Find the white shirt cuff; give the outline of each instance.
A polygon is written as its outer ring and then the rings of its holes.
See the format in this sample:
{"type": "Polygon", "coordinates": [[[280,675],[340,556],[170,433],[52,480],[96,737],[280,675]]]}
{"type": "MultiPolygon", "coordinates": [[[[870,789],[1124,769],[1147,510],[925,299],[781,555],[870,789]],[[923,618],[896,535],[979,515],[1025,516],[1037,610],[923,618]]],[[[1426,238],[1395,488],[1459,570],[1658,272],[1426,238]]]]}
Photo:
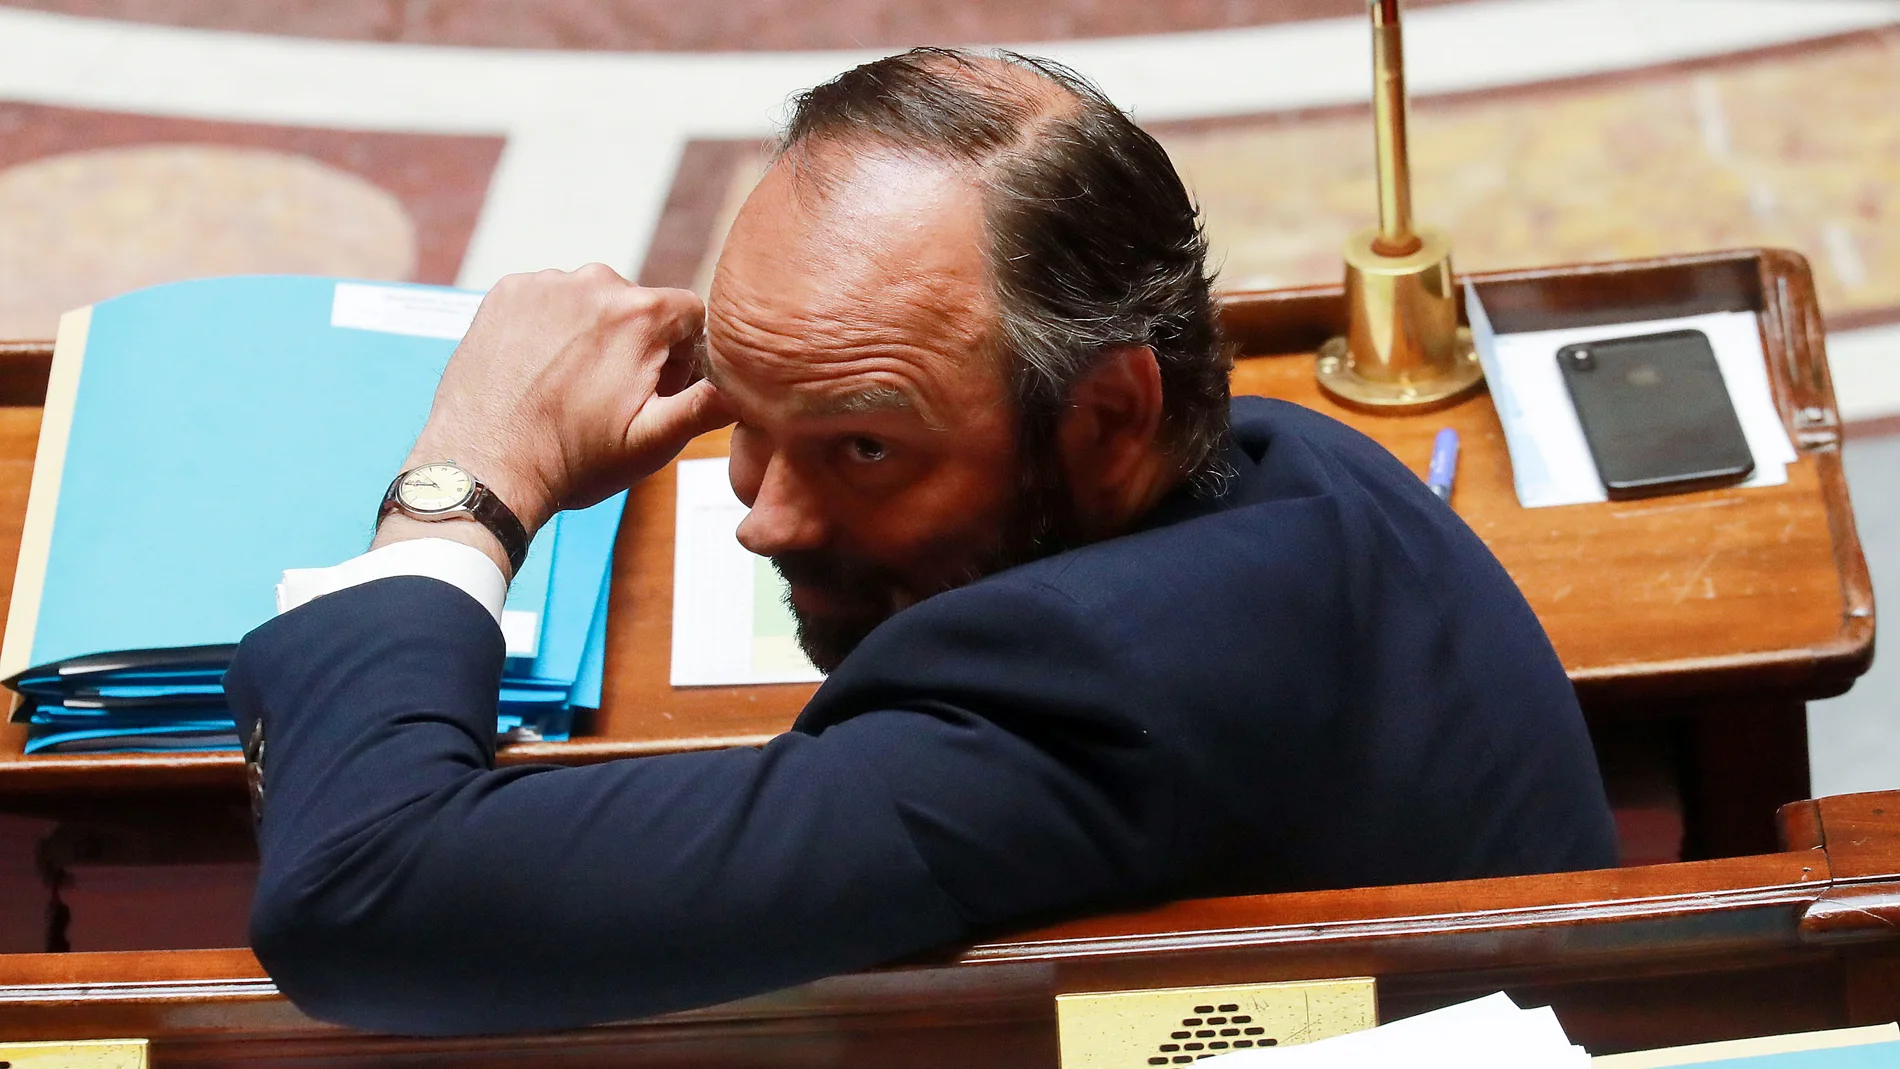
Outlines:
{"type": "Polygon", "coordinates": [[[438,538],[420,538],[391,543],[330,568],[288,569],[276,589],[278,614],[286,613],[318,597],[375,580],[397,576],[423,576],[443,581],[471,595],[501,626],[508,585],[500,569],[481,551],[457,541],[438,538]]]}

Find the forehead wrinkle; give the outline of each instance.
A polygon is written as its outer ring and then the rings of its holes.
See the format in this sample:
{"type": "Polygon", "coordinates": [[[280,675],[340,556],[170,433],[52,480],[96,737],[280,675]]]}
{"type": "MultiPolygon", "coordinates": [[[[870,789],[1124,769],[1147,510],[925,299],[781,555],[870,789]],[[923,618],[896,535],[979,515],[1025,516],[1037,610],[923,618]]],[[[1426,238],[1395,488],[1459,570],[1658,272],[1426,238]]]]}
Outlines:
{"type": "MultiPolygon", "coordinates": [[[[981,343],[994,312],[987,261],[980,246],[987,242],[980,167],[901,147],[860,142],[832,146],[820,170],[831,179],[820,193],[794,177],[790,192],[807,229],[793,238],[792,247],[808,275],[823,275],[832,283],[813,295],[824,299],[801,310],[805,313],[845,318],[867,309],[874,323],[878,312],[900,304],[937,313],[950,323],[968,322],[970,328],[957,332],[973,345],[981,343]],[[974,197],[973,209],[977,218],[977,256],[959,269],[919,269],[919,258],[929,262],[942,239],[934,230],[951,208],[932,200],[891,203],[888,190],[910,184],[919,165],[932,177],[924,187],[944,183],[974,197]]],[[[723,251],[714,278],[731,283],[723,251]]],[[[775,163],[759,186],[765,187],[781,165],[775,163]]]]}
{"type": "Polygon", "coordinates": [[[971,350],[981,347],[990,331],[990,293],[986,276],[967,281],[942,272],[905,269],[881,272],[868,267],[910,262],[901,250],[872,253],[867,249],[863,254],[825,257],[804,270],[805,286],[764,290],[730,270],[723,258],[715,275],[714,293],[708,303],[710,326],[738,327],[742,332],[827,348],[890,346],[927,350],[906,340],[916,332],[914,324],[891,322],[891,310],[901,308],[924,311],[936,324],[933,337],[952,339],[971,350]],[[775,330],[759,321],[779,321],[785,325],[775,330]],[[828,284],[820,286],[807,281],[822,275],[828,284]]]}
{"type": "Polygon", "coordinates": [[[877,348],[955,355],[954,349],[978,349],[989,332],[987,307],[972,309],[971,299],[987,300],[981,288],[959,286],[955,280],[928,272],[906,272],[875,286],[860,286],[847,279],[833,290],[815,292],[802,308],[786,309],[789,321],[809,331],[804,340],[825,349],[847,350],[877,348]],[[917,344],[915,323],[892,322],[890,312],[899,307],[928,316],[932,321],[931,340],[954,342],[953,347],[917,344]]]}
{"type": "MultiPolygon", "coordinates": [[[[913,411],[928,428],[942,430],[945,426],[925,399],[929,393],[913,380],[927,376],[927,362],[937,354],[921,351],[907,359],[893,355],[891,351],[912,348],[904,345],[876,346],[874,353],[815,360],[805,358],[808,347],[801,344],[795,353],[771,344],[758,344],[757,335],[773,339],[787,336],[742,322],[730,324],[742,337],[733,339],[746,352],[749,363],[782,382],[794,412],[811,419],[892,411],[913,411]]],[[[718,371],[712,355],[717,345],[708,345],[708,376],[719,389],[731,379],[718,371]]],[[[709,335],[727,333],[716,328],[709,335]]]]}
{"type": "MultiPolygon", "coordinates": [[[[980,321],[967,328],[942,322],[937,333],[920,342],[913,328],[825,308],[775,309],[775,314],[760,316],[755,309],[740,310],[733,306],[744,301],[722,301],[712,305],[707,332],[709,343],[746,350],[755,359],[823,376],[826,368],[842,370],[845,365],[864,363],[906,365],[923,374],[942,368],[964,369],[975,366],[988,370],[988,328],[980,321]]],[[[857,293],[843,295],[849,306],[875,309],[878,304],[906,301],[905,296],[889,292],[910,287],[886,287],[886,300],[877,303],[857,293]]]]}
{"type": "Polygon", "coordinates": [[[920,370],[954,361],[955,353],[911,340],[908,331],[842,323],[821,315],[787,316],[776,325],[757,322],[755,317],[732,314],[715,314],[708,323],[708,349],[720,345],[741,349],[769,364],[805,369],[822,376],[827,368],[884,360],[916,366],[920,370]]]}

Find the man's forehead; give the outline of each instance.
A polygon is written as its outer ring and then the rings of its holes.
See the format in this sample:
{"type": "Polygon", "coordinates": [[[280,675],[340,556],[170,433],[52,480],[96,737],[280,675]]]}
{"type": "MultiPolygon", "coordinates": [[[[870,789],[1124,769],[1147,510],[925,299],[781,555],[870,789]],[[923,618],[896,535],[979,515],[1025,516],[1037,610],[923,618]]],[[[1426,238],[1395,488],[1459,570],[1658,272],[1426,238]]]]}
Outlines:
{"type": "Polygon", "coordinates": [[[980,194],[968,174],[946,164],[874,148],[849,156],[835,148],[778,160],[740,211],[717,266],[709,306],[709,340],[717,358],[771,364],[776,377],[795,380],[858,366],[885,373],[835,404],[839,409],[909,407],[913,394],[946,371],[963,372],[980,362],[985,372],[991,321],[980,194]],[[906,364],[925,374],[906,375],[906,364]],[[822,182],[811,172],[825,167],[822,182]]]}
{"type": "Polygon", "coordinates": [[[751,291],[768,286],[787,302],[885,305],[889,290],[898,290],[911,300],[949,299],[961,307],[987,290],[981,196],[970,173],[939,162],[879,149],[859,151],[833,148],[799,152],[774,163],[742,207],[723,246],[714,274],[712,299],[758,300],[765,295],[751,291]]]}
{"type": "MultiPolygon", "coordinates": [[[[933,406],[920,402],[915,389],[910,383],[882,381],[845,374],[807,384],[812,389],[791,393],[784,398],[791,413],[803,418],[822,419],[897,411],[915,412],[926,424],[935,425],[940,422],[933,414],[933,406]]],[[[705,374],[714,386],[728,392],[732,391],[732,380],[716,361],[706,360],[704,367],[705,374]]]]}

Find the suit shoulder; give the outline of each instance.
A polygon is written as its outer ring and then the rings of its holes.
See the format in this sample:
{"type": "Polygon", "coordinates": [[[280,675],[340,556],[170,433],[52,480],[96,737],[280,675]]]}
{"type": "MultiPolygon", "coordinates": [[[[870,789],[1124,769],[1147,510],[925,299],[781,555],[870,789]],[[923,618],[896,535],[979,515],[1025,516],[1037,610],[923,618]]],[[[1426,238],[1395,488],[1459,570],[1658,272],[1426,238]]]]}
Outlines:
{"type": "Polygon", "coordinates": [[[1288,444],[1296,442],[1315,450],[1318,456],[1347,461],[1356,470],[1372,469],[1384,474],[1411,474],[1382,443],[1336,417],[1293,402],[1265,397],[1239,397],[1234,399],[1230,424],[1236,445],[1251,457],[1259,459],[1278,443],[1284,455],[1288,444]]]}

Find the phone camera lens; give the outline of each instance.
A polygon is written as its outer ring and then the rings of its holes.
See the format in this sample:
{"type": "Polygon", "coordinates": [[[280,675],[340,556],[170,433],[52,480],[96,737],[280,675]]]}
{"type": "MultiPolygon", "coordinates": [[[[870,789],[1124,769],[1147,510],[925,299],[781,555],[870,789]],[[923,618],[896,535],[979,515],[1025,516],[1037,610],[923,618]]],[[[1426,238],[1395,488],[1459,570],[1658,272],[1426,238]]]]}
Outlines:
{"type": "Polygon", "coordinates": [[[1592,354],[1588,349],[1578,349],[1571,351],[1568,355],[1571,366],[1578,371],[1591,371],[1595,369],[1596,363],[1592,354]]]}

